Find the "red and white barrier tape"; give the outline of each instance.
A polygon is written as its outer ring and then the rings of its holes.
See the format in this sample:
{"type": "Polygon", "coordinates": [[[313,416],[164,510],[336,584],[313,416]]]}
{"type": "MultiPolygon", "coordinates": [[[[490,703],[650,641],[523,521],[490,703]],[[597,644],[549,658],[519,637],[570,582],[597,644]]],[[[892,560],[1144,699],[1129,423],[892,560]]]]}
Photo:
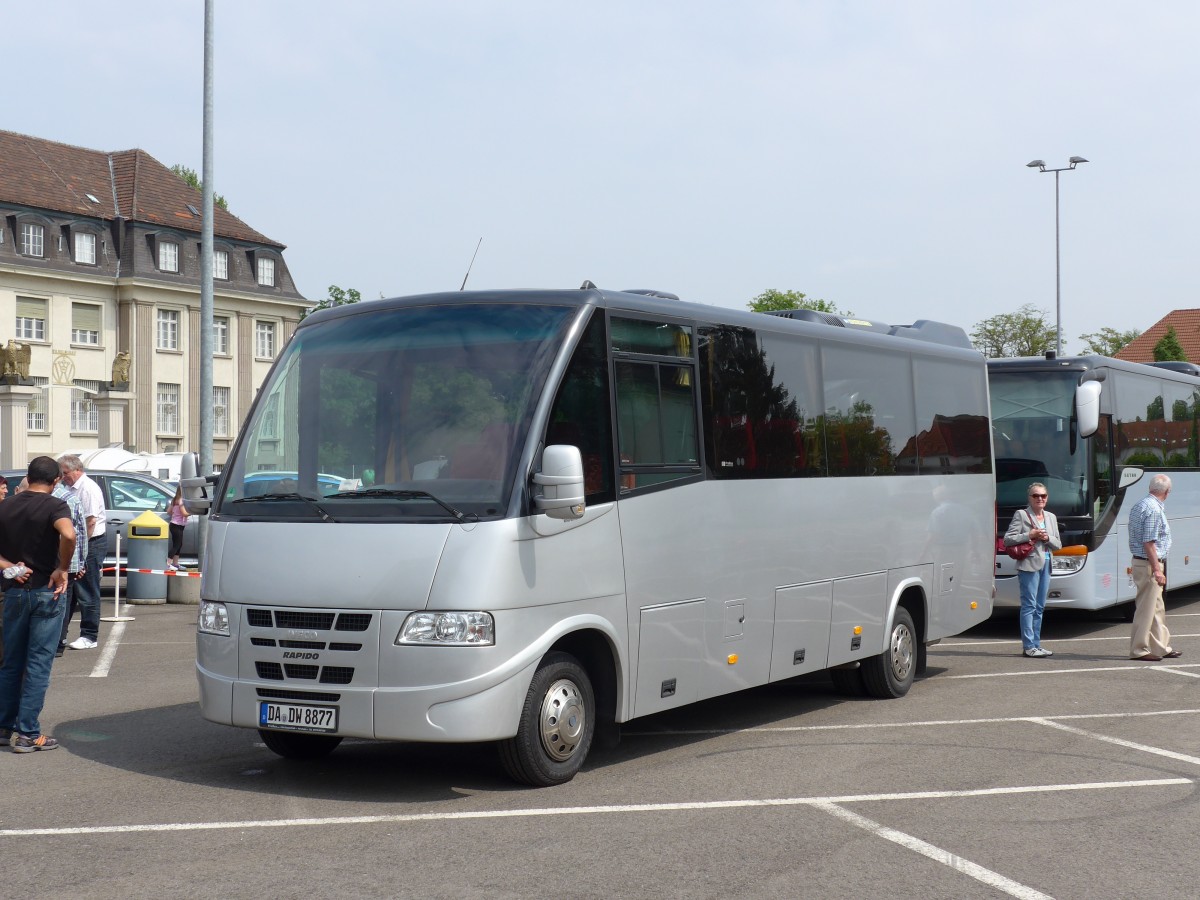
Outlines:
{"type": "Polygon", "coordinates": [[[101,568],[101,573],[111,573],[120,571],[127,575],[131,573],[162,575],[172,577],[188,577],[197,578],[201,577],[201,572],[197,571],[173,570],[160,570],[144,568],[112,567],[101,568]]]}

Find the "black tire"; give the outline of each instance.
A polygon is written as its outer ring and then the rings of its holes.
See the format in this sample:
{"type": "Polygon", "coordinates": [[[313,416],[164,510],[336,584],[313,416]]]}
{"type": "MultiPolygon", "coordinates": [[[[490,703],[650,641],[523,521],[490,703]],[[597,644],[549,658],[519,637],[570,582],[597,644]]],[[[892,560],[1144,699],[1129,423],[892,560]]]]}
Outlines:
{"type": "Polygon", "coordinates": [[[298,760],[309,760],[323,758],[332,752],[342,741],[342,736],[278,731],[260,729],[259,734],[267,748],[284,758],[298,760]]]}
{"type": "Polygon", "coordinates": [[[515,781],[538,787],[558,785],[570,781],[581,768],[589,752],[595,732],[595,709],[594,692],[587,673],[572,655],[553,651],[543,659],[532,679],[521,713],[517,734],[499,744],[499,755],[506,773],[515,781]]]}
{"type": "Polygon", "coordinates": [[[863,679],[861,666],[854,667],[829,669],[829,673],[835,690],[839,694],[846,697],[865,697],[867,692],[863,679]]]}
{"type": "Polygon", "coordinates": [[[1121,621],[1132,623],[1135,617],[1136,611],[1136,601],[1131,601],[1118,605],[1117,612],[1121,621]]]}
{"type": "Polygon", "coordinates": [[[897,607],[892,623],[887,646],[883,653],[863,661],[861,668],[863,680],[868,693],[874,697],[886,699],[903,697],[912,685],[916,672],[919,641],[912,618],[905,608],[897,607]]]}

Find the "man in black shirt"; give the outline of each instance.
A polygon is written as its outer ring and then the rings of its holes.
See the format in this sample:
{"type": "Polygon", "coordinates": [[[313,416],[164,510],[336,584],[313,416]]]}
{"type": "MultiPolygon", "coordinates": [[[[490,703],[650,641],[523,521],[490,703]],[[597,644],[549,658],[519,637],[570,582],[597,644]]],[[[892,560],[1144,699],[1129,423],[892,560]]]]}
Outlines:
{"type": "Polygon", "coordinates": [[[60,634],[64,604],[59,601],[68,583],[68,571],[76,540],[67,503],[51,494],[60,477],[58,461],[42,455],[31,462],[27,473],[28,489],[0,503],[0,570],[22,565],[26,570],[3,580],[2,622],[3,662],[0,666],[0,740],[9,737],[13,751],[19,753],[55,749],[59,742],[41,733],[39,719],[60,634]]]}

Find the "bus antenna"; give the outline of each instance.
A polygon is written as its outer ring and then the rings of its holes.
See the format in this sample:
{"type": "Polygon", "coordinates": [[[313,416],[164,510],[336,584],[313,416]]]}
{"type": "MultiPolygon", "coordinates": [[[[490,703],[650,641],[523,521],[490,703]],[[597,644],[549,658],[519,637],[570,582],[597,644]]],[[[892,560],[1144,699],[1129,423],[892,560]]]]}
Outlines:
{"type": "Polygon", "coordinates": [[[460,286],[460,291],[463,291],[475,259],[482,241],[482,235],[478,242],[461,285],[460,286]]]}

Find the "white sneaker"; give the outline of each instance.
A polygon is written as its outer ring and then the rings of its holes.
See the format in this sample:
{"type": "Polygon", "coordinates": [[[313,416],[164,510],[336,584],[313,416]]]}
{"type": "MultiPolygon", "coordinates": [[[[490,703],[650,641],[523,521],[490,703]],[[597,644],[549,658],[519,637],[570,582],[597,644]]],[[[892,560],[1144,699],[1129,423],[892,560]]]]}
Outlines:
{"type": "Polygon", "coordinates": [[[1024,650],[1024,654],[1026,657],[1037,658],[1041,658],[1050,655],[1050,651],[1047,651],[1039,647],[1035,647],[1024,650]]]}
{"type": "Polygon", "coordinates": [[[94,649],[98,646],[96,641],[85,637],[79,637],[79,638],[67,645],[72,649],[79,650],[94,649]]]}
{"type": "Polygon", "coordinates": [[[1047,657],[1053,656],[1053,651],[1042,647],[1037,648],[1042,651],[1042,656],[1047,657]]]}

